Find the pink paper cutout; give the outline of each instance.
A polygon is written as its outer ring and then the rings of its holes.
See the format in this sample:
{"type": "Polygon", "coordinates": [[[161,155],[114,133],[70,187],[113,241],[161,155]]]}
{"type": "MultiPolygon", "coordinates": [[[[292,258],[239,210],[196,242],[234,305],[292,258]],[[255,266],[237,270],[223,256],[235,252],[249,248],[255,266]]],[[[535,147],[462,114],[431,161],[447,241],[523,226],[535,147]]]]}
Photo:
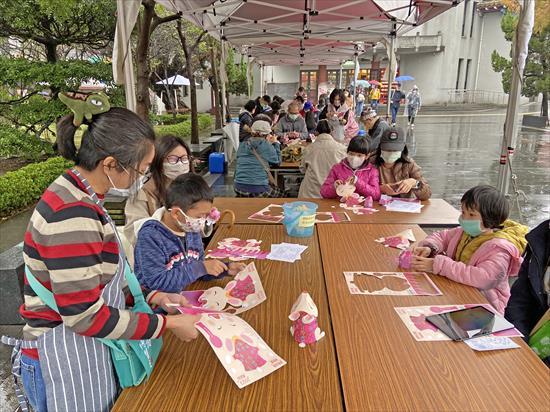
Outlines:
{"type": "Polygon", "coordinates": [[[220,259],[229,259],[233,261],[237,261],[251,259],[260,259],[258,260],[266,259],[269,252],[267,251],[261,251],[260,246],[262,242],[255,239],[242,240],[237,238],[228,238],[218,242],[217,248],[208,251],[205,257],[207,258],[220,259]]]}
{"type": "Polygon", "coordinates": [[[315,343],[324,337],[325,333],[321,331],[318,325],[318,310],[310,295],[306,292],[302,292],[292,307],[289,319],[293,321],[293,323],[290,329],[291,334],[302,349],[307,345],[315,343]]]}
{"type": "Polygon", "coordinates": [[[253,281],[251,276],[247,276],[243,279],[240,279],[236,281],[235,287],[229,291],[229,295],[234,297],[244,302],[248,296],[253,294],[256,292],[253,281]]]}
{"type": "Polygon", "coordinates": [[[245,371],[249,371],[254,370],[261,367],[266,364],[266,360],[264,359],[258,354],[259,350],[257,347],[250,345],[239,339],[235,339],[235,352],[233,357],[238,360],[244,365],[245,371]]]}
{"type": "Polygon", "coordinates": [[[404,250],[399,254],[398,261],[399,267],[400,267],[404,269],[410,269],[412,264],[412,255],[413,257],[412,251],[408,250],[404,250]]]}
{"type": "Polygon", "coordinates": [[[422,331],[423,330],[431,330],[435,332],[438,330],[434,325],[426,321],[424,315],[420,315],[416,316],[411,316],[410,318],[418,330],[422,331]]]}

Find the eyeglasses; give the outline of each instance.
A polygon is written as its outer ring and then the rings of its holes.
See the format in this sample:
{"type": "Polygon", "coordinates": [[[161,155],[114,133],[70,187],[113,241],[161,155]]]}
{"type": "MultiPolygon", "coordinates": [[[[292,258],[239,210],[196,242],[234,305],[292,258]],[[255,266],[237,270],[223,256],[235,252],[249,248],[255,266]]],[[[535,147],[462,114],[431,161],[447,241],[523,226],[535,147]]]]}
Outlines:
{"type": "Polygon", "coordinates": [[[171,156],[167,156],[166,159],[167,163],[174,165],[181,162],[182,163],[188,163],[190,159],[189,156],[186,155],[178,157],[179,156],[172,155],[171,156]]]}
{"type": "MultiPolygon", "coordinates": [[[[140,176],[143,178],[142,183],[144,184],[148,182],[151,178],[152,177],[152,173],[149,167],[143,172],[142,172],[135,168],[131,166],[129,167],[136,172],[140,176]]],[[[128,175],[130,175],[130,174],[121,164],[121,166],[128,175]]]]}

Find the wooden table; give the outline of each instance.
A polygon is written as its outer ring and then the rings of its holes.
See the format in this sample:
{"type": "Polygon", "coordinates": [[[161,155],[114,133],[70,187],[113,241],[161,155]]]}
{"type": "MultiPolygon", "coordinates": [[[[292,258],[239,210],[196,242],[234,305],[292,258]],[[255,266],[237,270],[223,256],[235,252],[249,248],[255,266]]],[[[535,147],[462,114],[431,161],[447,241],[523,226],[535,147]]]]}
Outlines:
{"type": "Polygon", "coordinates": [[[299,200],[311,201],[319,205],[318,211],[322,212],[335,211],[346,211],[350,217],[352,223],[399,224],[417,224],[423,226],[432,226],[441,227],[458,225],[458,221],[459,211],[442,199],[432,199],[422,202],[424,206],[421,213],[411,213],[387,212],[385,208],[375,203],[375,207],[379,211],[370,215],[358,215],[339,207],[339,201],[335,199],[303,199],[289,198],[285,199],[255,198],[229,198],[221,197],[215,199],[214,205],[220,210],[227,209],[233,210],[236,216],[236,223],[241,224],[259,224],[270,223],[251,220],[248,219],[249,216],[258,211],[271,204],[282,204],[299,200]]]}
{"type": "MultiPolygon", "coordinates": [[[[343,277],[343,271],[367,270],[388,271],[396,270],[394,260],[399,250],[382,247],[374,242],[375,238],[390,235],[410,227],[403,225],[327,225],[317,225],[335,339],[346,410],[402,411],[406,410],[427,411],[541,411],[550,409],[550,382],[548,370],[545,366],[520,338],[513,338],[522,348],[491,352],[476,352],[461,342],[417,342],[394,311],[393,307],[444,304],[482,303],[486,301],[476,289],[459,284],[438,276],[430,276],[445,295],[439,296],[366,296],[350,294],[343,277]]],[[[414,227],[415,236],[420,240],[424,235],[420,228],[414,227]]]]}
{"type": "Polygon", "coordinates": [[[295,177],[302,177],[304,175],[300,169],[300,162],[281,162],[278,166],[274,166],[270,167],[270,171],[278,185],[281,190],[286,190],[285,178],[290,176],[295,177]]]}
{"type": "MultiPolygon", "coordinates": [[[[308,249],[302,255],[302,259],[293,264],[266,260],[255,261],[268,299],[257,307],[239,315],[259,333],[270,347],[287,362],[285,366],[264,378],[240,390],[230,378],[205,339],[201,336],[191,343],[183,343],[167,332],[162,351],[150,380],[138,387],[124,390],[113,410],[118,411],[248,411],[315,410],[338,411],[343,409],[343,404],[327,298],[317,236],[301,239],[286,237],[283,226],[248,225],[234,227],[231,231],[222,226],[215,235],[211,244],[229,236],[244,239],[254,238],[263,240],[262,246],[269,251],[271,243],[292,242],[307,245],[308,249]],[[293,303],[304,290],[309,292],[319,308],[319,325],[326,335],[318,344],[302,349],[294,341],[289,331],[291,323],[288,317],[293,303]]],[[[214,282],[199,282],[193,285],[194,290],[227,283],[228,279],[214,282]]]]}

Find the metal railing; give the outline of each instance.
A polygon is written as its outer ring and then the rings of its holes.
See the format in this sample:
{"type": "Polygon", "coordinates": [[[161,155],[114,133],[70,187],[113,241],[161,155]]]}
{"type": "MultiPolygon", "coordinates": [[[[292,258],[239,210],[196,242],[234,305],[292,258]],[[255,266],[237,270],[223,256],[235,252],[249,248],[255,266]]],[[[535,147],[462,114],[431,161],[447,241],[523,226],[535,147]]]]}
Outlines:
{"type": "Polygon", "coordinates": [[[419,51],[420,48],[433,48],[437,51],[441,50],[442,44],[442,35],[440,32],[435,35],[421,35],[417,32],[415,36],[404,36],[396,38],[397,44],[397,49],[415,49],[415,51],[419,51]]]}
{"type": "Polygon", "coordinates": [[[448,103],[459,104],[485,104],[506,105],[508,100],[508,95],[503,92],[480,90],[454,89],[447,89],[448,97],[448,103]]]}

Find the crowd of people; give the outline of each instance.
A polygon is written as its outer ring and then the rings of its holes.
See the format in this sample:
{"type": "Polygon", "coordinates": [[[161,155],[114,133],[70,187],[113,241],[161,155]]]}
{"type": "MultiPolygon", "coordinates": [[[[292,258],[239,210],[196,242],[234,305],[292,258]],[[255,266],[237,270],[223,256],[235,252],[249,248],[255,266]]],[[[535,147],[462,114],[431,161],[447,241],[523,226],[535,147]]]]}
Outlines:
{"type": "MultiPolygon", "coordinates": [[[[152,126],[127,109],[114,107],[92,117],[77,149],[75,115],[65,116],[56,126],[59,154],[75,162],[75,167],[58,177],[44,193],[32,215],[24,240],[25,294],[20,313],[26,323],[22,340],[16,342],[18,368],[26,397],[35,412],[50,411],[60,398],[68,405],[94,402],[95,410],[109,410],[118,394],[117,381],[108,348],[97,338],[120,342],[155,340],[169,330],[182,341],[190,341],[199,335],[194,325],[200,316],[178,313],[174,306],[188,305],[180,292],[193,282],[236,274],[244,265],[205,258],[202,238],[209,235],[216,218],[213,192],[202,177],[193,173],[193,163],[188,144],[173,135],[156,140],[152,126]],[[104,196],[113,193],[127,197],[125,237],[119,233],[103,204],[104,196]],[[132,311],[132,306],[143,299],[154,309],[147,313],[132,311]],[[128,287],[135,278],[141,286],[141,295],[128,287]]],[[[389,124],[376,113],[379,95],[374,94],[356,122],[352,99],[342,90],[335,90],[315,107],[309,103],[303,89],[290,101],[267,95],[246,103],[241,114],[235,190],[239,197],[276,197],[282,195],[270,177],[269,166],[281,162],[281,146],[309,141],[300,166],[305,173],[299,196],[311,198],[337,198],[337,187],[347,183],[355,185],[357,193],[378,200],[382,194],[403,198],[429,199],[432,191],[420,168],[408,153],[405,130],[389,124]]],[[[414,270],[437,274],[479,289],[499,313],[505,313],[543,357],[547,357],[549,344],[545,340],[530,341],[531,329],[548,310],[550,298],[550,229],[548,220],[527,235],[527,228],[509,219],[508,200],[491,186],[477,186],[464,193],[458,227],[433,234],[412,247],[414,270]],[[519,274],[519,278],[510,291],[509,279],[519,274]]],[[[412,96],[408,101],[411,125],[421,103],[412,96]]],[[[397,89],[392,96],[392,105],[399,105],[403,97],[397,89]]],[[[138,346],[149,356],[147,345],[138,346]]]]}

